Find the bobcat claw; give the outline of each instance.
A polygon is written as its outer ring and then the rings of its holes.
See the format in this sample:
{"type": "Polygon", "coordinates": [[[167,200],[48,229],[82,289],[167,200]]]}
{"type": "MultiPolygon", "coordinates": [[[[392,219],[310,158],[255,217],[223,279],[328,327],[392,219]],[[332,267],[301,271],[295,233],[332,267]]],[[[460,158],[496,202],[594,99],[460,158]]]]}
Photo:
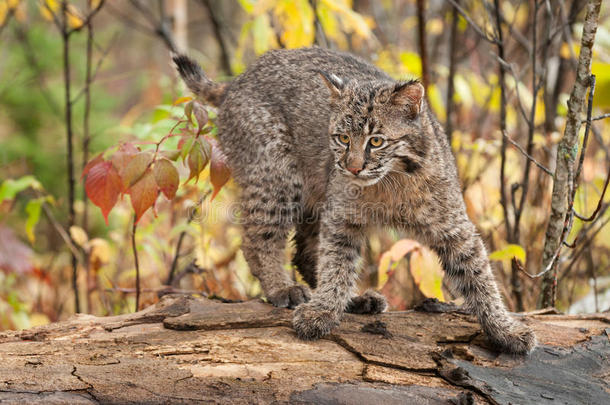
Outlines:
{"type": "Polygon", "coordinates": [[[387,308],[387,301],[383,295],[373,290],[367,290],[363,295],[352,298],[345,312],[357,314],[378,314],[385,311],[387,308]]]}
{"type": "Polygon", "coordinates": [[[294,285],[273,292],[267,295],[267,300],[277,307],[290,308],[294,308],[309,301],[311,297],[311,293],[308,287],[301,285],[294,285]]]}
{"type": "Polygon", "coordinates": [[[340,321],[340,317],[334,312],[326,309],[315,303],[310,302],[301,305],[296,308],[293,317],[293,325],[298,337],[304,340],[314,340],[329,334],[331,330],[339,325],[340,321]]]}

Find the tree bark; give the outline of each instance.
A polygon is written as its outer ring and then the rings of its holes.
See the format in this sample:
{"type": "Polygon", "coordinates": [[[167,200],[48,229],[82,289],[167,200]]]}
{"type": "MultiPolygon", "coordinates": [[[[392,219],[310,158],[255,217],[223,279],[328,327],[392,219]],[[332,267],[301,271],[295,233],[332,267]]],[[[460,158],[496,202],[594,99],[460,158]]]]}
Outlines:
{"type": "Polygon", "coordinates": [[[581,46],[577,69],[576,81],[568,102],[567,121],[563,136],[558,145],[551,205],[551,213],[547,228],[543,253],[541,271],[546,271],[543,276],[541,292],[538,302],[538,308],[554,306],[556,293],[558,253],[561,247],[567,217],[571,214],[568,210],[568,200],[572,186],[572,174],[577,154],[579,139],[578,135],[581,124],[581,116],[591,73],[592,49],[597,29],[601,4],[601,0],[590,0],[586,7],[586,15],[583,27],[581,46]]]}
{"type": "Polygon", "coordinates": [[[159,303],[135,314],[101,318],[89,315],[77,315],[70,320],[24,331],[0,333],[0,400],[12,403],[227,403],[236,404],[267,403],[284,404],[423,403],[427,404],[518,403],[605,403],[610,375],[610,344],[605,331],[610,321],[610,313],[579,316],[529,314],[519,317],[535,331],[541,344],[528,358],[500,355],[489,348],[475,319],[451,305],[428,299],[414,311],[385,313],[378,315],[346,315],[340,327],[327,338],[312,342],[298,340],[290,326],[292,311],[273,307],[258,301],[226,304],[211,300],[174,295],[163,297],[159,303]]]}

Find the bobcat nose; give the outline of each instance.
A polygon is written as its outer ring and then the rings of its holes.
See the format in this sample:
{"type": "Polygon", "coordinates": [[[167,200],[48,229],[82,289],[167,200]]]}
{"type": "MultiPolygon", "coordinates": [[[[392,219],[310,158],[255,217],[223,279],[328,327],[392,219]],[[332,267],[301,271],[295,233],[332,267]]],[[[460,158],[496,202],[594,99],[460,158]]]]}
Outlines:
{"type": "Polygon", "coordinates": [[[353,174],[357,176],[362,170],[362,168],[354,167],[347,167],[347,170],[351,172],[353,174]]]}

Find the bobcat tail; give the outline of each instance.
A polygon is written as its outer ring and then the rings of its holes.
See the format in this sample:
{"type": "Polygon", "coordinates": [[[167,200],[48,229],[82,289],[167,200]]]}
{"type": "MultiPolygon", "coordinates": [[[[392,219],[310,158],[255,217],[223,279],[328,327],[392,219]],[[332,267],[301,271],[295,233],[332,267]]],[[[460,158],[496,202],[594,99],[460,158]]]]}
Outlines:
{"type": "Polygon", "coordinates": [[[172,59],[175,64],[177,70],[183,80],[189,89],[197,96],[209,104],[216,107],[220,106],[224,97],[228,84],[226,83],[218,83],[214,82],[207,77],[202,69],[197,62],[185,55],[179,55],[173,54],[172,59]]]}

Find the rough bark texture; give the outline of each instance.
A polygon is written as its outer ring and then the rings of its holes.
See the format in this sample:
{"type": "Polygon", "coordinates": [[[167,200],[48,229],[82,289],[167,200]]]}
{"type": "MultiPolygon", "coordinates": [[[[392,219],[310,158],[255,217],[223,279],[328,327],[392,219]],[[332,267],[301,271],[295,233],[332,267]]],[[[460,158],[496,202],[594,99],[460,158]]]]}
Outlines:
{"type": "Polygon", "coordinates": [[[541,345],[527,358],[499,355],[488,349],[475,318],[455,310],[452,306],[428,301],[416,311],[386,313],[374,316],[346,315],[341,327],[328,338],[313,342],[299,341],[290,327],[291,311],[272,307],[259,301],[230,304],[181,296],[166,296],[156,305],[134,314],[104,318],[81,314],[67,321],[25,331],[0,333],[0,402],[15,403],[233,403],[358,404],[362,403],[407,404],[535,403],[545,404],[608,403],[610,387],[609,346],[610,314],[597,314],[588,316],[528,315],[521,318],[536,331],[541,345]]]}
{"type": "MultiPolygon", "coordinates": [[[[551,213],[546,232],[542,261],[541,271],[545,271],[549,265],[553,261],[562,242],[563,230],[566,225],[565,221],[568,209],[568,199],[571,193],[572,181],[570,173],[574,170],[574,163],[576,159],[579,143],[579,131],[581,124],[581,116],[591,73],[592,51],[596,33],[601,5],[601,0],[589,0],[587,5],[577,69],[576,81],[568,102],[567,121],[563,136],[558,145],[551,206],[551,213]]],[[[556,262],[551,271],[547,271],[543,276],[541,293],[538,303],[539,308],[554,306],[556,287],[556,262]]]]}

